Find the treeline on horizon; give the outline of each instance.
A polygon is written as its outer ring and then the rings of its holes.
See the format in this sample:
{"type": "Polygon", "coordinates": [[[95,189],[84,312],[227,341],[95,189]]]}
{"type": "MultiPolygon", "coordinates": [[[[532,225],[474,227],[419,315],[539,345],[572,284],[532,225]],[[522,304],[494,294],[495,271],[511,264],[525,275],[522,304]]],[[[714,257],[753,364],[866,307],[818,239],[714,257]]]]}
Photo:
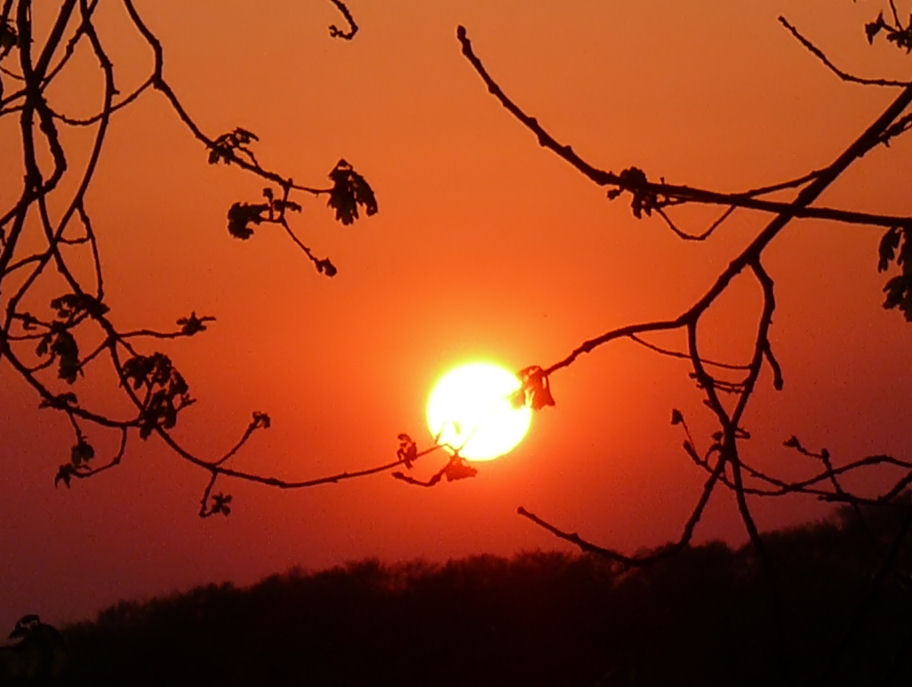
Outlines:
{"type": "MultiPolygon", "coordinates": [[[[597,556],[529,552],[507,559],[486,554],[440,564],[417,561],[390,565],[369,559],[310,574],[296,569],[246,588],[215,584],[147,602],[122,602],[100,613],[96,620],[62,628],[67,656],[65,674],[53,684],[336,685],[781,685],[774,659],[776,636],[768,585],[749,546],[734,550],[720,541],[691,547],[656,564],[626,571],[597,556]]],[[[778,574],[789,662],[787,672],[799,685],[819,678],[829,685],[912,685],[912,548],[907,541],[872,597],[872,584],[900,524],[900,509],[867,509],[861,518],[848,507],[827,520],[766,535],[778,574]],[[848,643],[843,640],[854,623],[858,624],[848,643]],[[865,600],[860,624],[859,601],[865,600]]]]}

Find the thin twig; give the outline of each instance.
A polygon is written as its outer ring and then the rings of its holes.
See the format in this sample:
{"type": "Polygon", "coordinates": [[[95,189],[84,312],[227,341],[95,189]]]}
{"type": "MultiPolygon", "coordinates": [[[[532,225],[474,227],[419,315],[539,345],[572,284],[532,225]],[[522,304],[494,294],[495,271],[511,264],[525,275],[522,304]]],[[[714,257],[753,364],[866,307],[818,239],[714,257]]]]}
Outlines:
{"type": "Polygon", "coordinates": [[[802,35],[799,31],[782,16],[777,19],[800,43],[824,64],[829,69],[841,79],[845,81],[865,85],[870,85],[886,87],[907,87],[912,85],[912,82],[878,78],[864,78],[855,76],[844,71],[835,66],[827,56],[809,40],[802,35]]]}
{"type": "Polygon", "coordinates": [[[340,29],[334,24],[329,26],[330,36],[336,37],[351,41],[359,29],[352,14],[346,5],[342,0],[330,0],[342,14],[349,26],[349,30],[347,31],[340,29]]]}
{"type": "MultiPolygon", "coordinates": [[[[760,199],[749,194],[724,193],[688,186],[644,181],[634,188],[622,175],[596,168],[578,155],[570,145],[561,144],[538,123],[537,119],[527,114],[514,102],[505,93],[490,75],[479,58],[475,54],[465,28],[460,25],[457,30],[457,36],[466,58],[482,79],[491,94],[499,101],[501,105],[535,135],[539,144],[555,153],[593,182],[600,186],[613,186],[625,190],[646,193],[654,197],[663,196],[671,200],[740,207],[783,215],[789,218],[811,218],[826,219],[845,223],[892,227],[897,226],[912,226],[912,217],[882,215],[829,208],[811,207],[807,204],[784,203],[760,199]]],[[[804,183],[805,176],[798,180],[793,180],[769,187],[774,189],[778,186],[783,188],[804,183]]],[[[816,174],[805,175],[812,181],[818,179],[816,174]]],[[[765,193],[765,189],[758,189],[757,195],[765,193]]]]}

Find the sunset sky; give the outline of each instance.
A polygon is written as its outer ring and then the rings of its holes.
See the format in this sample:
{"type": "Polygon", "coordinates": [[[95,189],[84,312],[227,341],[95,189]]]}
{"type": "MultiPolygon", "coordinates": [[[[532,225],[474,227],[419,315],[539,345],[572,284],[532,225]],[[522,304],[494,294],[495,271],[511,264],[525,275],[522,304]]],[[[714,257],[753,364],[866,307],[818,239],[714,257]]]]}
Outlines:
{"type": "MultiPolygon", "coordinates": [[[[160,95],[151,91],[115,116],[88,201],[100,238],[110,316],[123,328],[168,328],[192,311],[218,318],[199,337],[142,346],[171,354],[199,401],[183,414],[175,434],[202,455],[215,458],[235,442],[256,410],[270,413],[273,423],[236,457],[237,467],[290,479],[305,479],[390,462],[402,431],[429,445],[423,410],[433,381],[458,363],[483,359],[514,368],[555,363],[588,338],[621,325],[679,315],[770,218],[739,210],[707,243],[682,243],[657,219],[634,219],[626,198],[615,200],[546,149],[496,102],[461,53],[455,27],[464,25],[479,57],[506,92],[556,137],[596,167],[617,172],[634,164],[656,179],[732,192],[796,177],[830,163],[893,99],[895,91],[842,83],[776,21],[781,13],[846,69],[862,75],[908,78],[910,58],[883,43],[869,47],[862,28],[887,4],[868,0],[655,0],[636,2],[481,0],[351,0],[360,31],[351,42],[330,38],[327,26],[344,22],[329,0],[219,0],[145,0],[135,3],[165,48],[165,76],[197,123],[211,137],[240,126],[258,134],[258,160],[302,184],[327,187],[329,170],[343,157],[368,179],[377,195],[380,213],[343,228],[322,199],[305,198],[291,225],[318,256],[331,258],[340,273],[323,277],[278,228],[265,226],[246,242],[227,233],[225,211],[235,201],[257,202],[264,182],[234,167],[214,164],[160,95]]],[[[715,426],[683,364],[623,341],[599,349],[550,378],[556,404],[535,414],[530,434],[511,455],[480,465],[478,477],[423,490],[383,475],[291,492],[224,479],[218,488],[234,495],[232,516],[201,519],[195,514],[207,474],[179,460],[157,439],[135,440],[119,468],[56,490],[52,478],[74,443],[66,418],[37,409],[38,397],[0,362],[0,428],[5,469],[0,490],[0,632],[26,612],[57,622],[86,618],[122,598],[146,598],[217,580],[246,584],[296,565],[308,570],[373,556],[389,561],[567,547],[516,514],[518,505],[598,543],[631,552],[677,537],[705,478],[681,449],[683,434],[669,423],[672,408],[681,409],[704,449],[715,426]]],[[[882,310],[884,274],[876,273],[879,228],[795,220],[767,251],[765,264],[778,287],[772,341],[784,372],[785,390],[776,393],[766,369],[744,421],[754,438],[744,446],[744,457],[789,477],[817,468],[781,444],[793,434],[841,462],[876,452],[911,457],[912,326],[898,312],[882,310]]],[[[821,205],[907,215],[912,137],[871,152],[822,196],[821,205]]],[[[708,354],[740,361],[749,354],[760,295],[746,277],[712,310],[701,333],[708,354]]],[[[117,2],[102,2],[97,21],[125,93],[149,74],[152,55],[117,2]]],[[[91,116],[101,99],[94,64],[87,52],[52,94],[71,116],[91,116]]],[[[769,529],[821,517],[828,508],[806,498],[755,503],[759,526],[769,529]]],[[[747,540],[731,496],[716,494],[696,539],[747,540]]],[[[100,373],[74,385],[80,396],[118,409],[112,379],[100,373]]],[[[15,117],[0,119],[0,160],[19,157],[15,117]]],[[[7,208],[19,190],[22,170],[8,163],[0,173],[0,202],[7,208]]],[[[675,217],[696,233],[718,216],[718,208],[685,208],[675,217]]],[[[77,168],[88,139],[80,132],[66,139],[77,168]]],[[[116,450],[117,435],[90,434],[101,455],[116,450]]],[[[439,456],[427,456],[415,470],[425,477],[441,465],[439,456]]],[[[42,308],[57,292],[48,284],[34,301],[42,308]]],[[[682,349],[683,335],[651,340],[682,349]]]]}

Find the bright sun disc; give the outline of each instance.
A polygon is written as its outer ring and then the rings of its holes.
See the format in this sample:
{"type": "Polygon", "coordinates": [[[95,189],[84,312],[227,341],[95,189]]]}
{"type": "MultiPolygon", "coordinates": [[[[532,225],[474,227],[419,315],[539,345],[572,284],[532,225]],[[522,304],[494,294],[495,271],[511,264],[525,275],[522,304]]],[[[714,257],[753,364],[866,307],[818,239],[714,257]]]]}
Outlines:
{"type": "Polygon", "coordinates": [[[430,395],[427,405],[427,420],[430,431],[439,444],[445,444],[457,450],[462,457],[472,460],[489,460],[509,452],[523,439],[531,424],[531,409],[526,406],[515,407],[509,397],[521,387],[521,381],[511,372],[493,363],[468,363],[451,370],[438,381],[430,395]]]}

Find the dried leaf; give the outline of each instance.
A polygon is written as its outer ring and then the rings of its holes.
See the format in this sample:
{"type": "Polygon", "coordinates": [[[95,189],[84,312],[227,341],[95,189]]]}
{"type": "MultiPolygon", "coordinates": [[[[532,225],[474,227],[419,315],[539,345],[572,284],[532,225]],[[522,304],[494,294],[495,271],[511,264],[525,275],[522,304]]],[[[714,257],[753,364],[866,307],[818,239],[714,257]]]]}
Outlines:
{"type": "Polygon", "coordinates": [[[252,132],[237,126],[234,131],[234,133],[240,143],[244,144],[248,143],[252,141],[259,141],[258,137],[252,132]]]}
{"type": "Polygon", "coordinates": [[[189,386],[180,373],[176,370],[168,357],[160,353],[155,353],[150,356],[135,356],[125,362],[122,368],[122,383],[131,383],[135,390],[143,386],[148,390],[137,420],[141,438],[146,440],[156,428],[170,429],[176,425],[178,411],[194,402],[189,395],[189,386]]]}
{"type": "MultiPolygon", "coordinates": [[[[621,188],[630,191],[632,195],[631,207],[634,215],[637,219],[641,218],[643,213],[651,215],[652,210],[658,207],[658,199],[656,193],[648,188],[648,180],[646,174],[640,169],[636,167],[631,167],[622,171],[619,176],[621,188]]],[[[609,191],[609,199],[613,197],[609,191]]]]}
{"type": "Polygon", "coordinates": [[[286,200],[274,200],[272,203],[274,209],[278,212],[284,212],[286,209],[294,212],[301,212],[302,208],[301,205],[295,202],[286,200]]]}
{"type": "Polygon", "coordinates": [[[329,259],[316,260],[315,265],[317,271],[329,277],[334,277],[337,273],[337,269],[329,259]]]}
{"type": "Polygon", "coordinates": [[[364,178],[354,170],[346,160],[341,159],[329,174],[329,178],[334,182],[327,204],[336,210],[336,219],[344,225],[352,224],[354,220],[359,218],[359,206],[363,208],[368,216],[375,214],[378,210],[377,201],[371,188],[364,178]]]}
{"type": "Polygon", "coordinates": [[[416,443],[408,434],[400,433],[398,437],[400,444],[397,450],[397,456],[398,460],[405,463],[407,469],[411,469],[413,463],[417,458],[417,447],[416,443]]]}
{"type": "Polygon", "coordinates": [[[39,341],[38,345],[36,347],[35,351],[38,356],[44,356],[48,353],[50,344],[52,340],[51,334],[45,334],[39,341]]]}
{"type": "Polygon", "coordinates": [[[232,500],[232,496],[229,494],[218,493],[212,496],[212,504],[210,508],[209,514],[221,513],[227,517],[231,512],[230,504],[232,500]]]}
{"type": "Polygon", "coordinates": [[[66,329],[58,329],[50,346],[51,353],[58,358],[58,377],[66,381],[71,384],[75,383],[78,374],[81,374],[81,367],[79,361],[79,354],[77,342],[73,336],[66,329]]]}
{"type": "Polygon", "coordinates": [[[109,308],[91,295],[83,293],[77,294],[65,294],[56,298],[51,301],[51,308],[57,311],[56,317],[61,320],[71,321],[78,316],[85,314],[95,317],[100,317],[107,313],[109,308]]]}
{"type": "Polygon", "coordinates": [[[237,126],[232,132],[223,134],[213,141],[208,158],[209,164],[215,164],[220,160],[228,164],[236,158],[234,151],[238,149],[242,150],[255,164],[255,159],[252,152],[243,146],[253,141],[258,139],[256,135],[249,131],[237,126]]]}
{"type": "Polygon", "coordinates": [[[88,443],[84,437],[80,437],[76,445],[71,448],[71,456],[70,463],[76,468],[88,463],[95,455],[94,448],[88,443]]]}
{"type": "Polygon", "coordinates": [[[236,202],[229,209],[227,214],[228,222],[228,230],[231,235],[240,239],[248,239],[255,232],[250,226],[250,224],[258,225],[264,221],[263,213],[269,211],[269,204],[251,204],[236,202]]]}
{"type": "Polygon", "coordinates": [[[18,45],[18,36],[12,24],[5,21],[0,27],[0,52],[8,50],[18,45]]]}
{"type": "Polygon", "coordinates": [[[58,485],[62,480],[68,489],[70,486],[72,477],[75,472],[74,466],[71,464],[62,464],[59,468],[54,480],[55,489],[58,485]]]}
{"type": "Polygon", "coordinates": [[[253,414],[253,419],[251,423],[251,428],[254,429],[259,428],[268,429],[271,425],[271,417],[266,413],[254,411],[253,414]]]}
{"type": "Polygon", "coordinates": [[[476,475],[478,471],[466,463],[465,461],[455,456],[445,468],[444,474],[448,482],[471,477],[476,475]]]}
{"type": "Polygon", "coordinates": [[[207,329],[204,323],[208,321],[214,321],[215,317],[207,316],[199,317],[192,311],[190,316],[179,318],[176,323],[181,327],[181,335],[191,336],[207,329]]]}
{"type": "Polygon", "coordinates": [[[513,397],[514,405],[526,405],[535,410],[539,410],[546,406],[554,406],[555,402],[549,388],[548,377],[540,366],[530,366],[519,371],[518,376],[522,385],[520,389],[513,397]]]}
{"type": "Polygon", "coordinates": [[[898,308],[902,310],[907,321],[912,321],[912,277],[905,275],[899,275],[889,280],[883,289],[887,296],[882,307],[889,309],[898,308]]]}
{"type": "Polygon", "coordinates": [[[883,15],[881,11],[875,21],[871,22],[865,24],[865,32],[869,44],[873,44],[874,37],[885,27],[883,15]]]}

